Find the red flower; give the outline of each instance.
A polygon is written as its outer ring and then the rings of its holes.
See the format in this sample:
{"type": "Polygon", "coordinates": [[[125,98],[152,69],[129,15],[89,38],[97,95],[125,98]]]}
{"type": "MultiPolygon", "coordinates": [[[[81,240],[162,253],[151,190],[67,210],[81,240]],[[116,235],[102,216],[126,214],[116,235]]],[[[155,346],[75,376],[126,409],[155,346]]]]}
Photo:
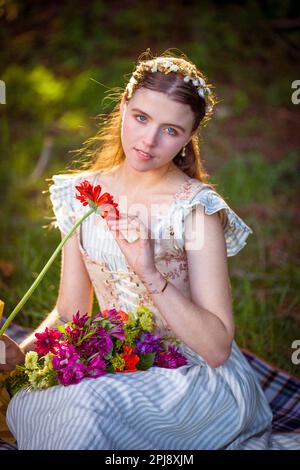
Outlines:
{"type": "Polygon", "coordinates": [[[109,316],[109,312],[115,311],[115,313],[114,317],[118,317],[116,319],[124,323],[126,323],[128,319],[128,314],[125,312],[121,310],[117,311],[114,309],[106,309],[102,311],[101,314],[104,318],[107,318],[109,316]]]}
{"type": "Polygon", "coordinates": [[[99,185],[95,186],[95,187],[86,180],[84,180],[81,184],[75,187],[79,191],[80,195],[75,196],[84,206],[88,205],[95,209],[101,208],[101,214],[100,214],[102,218],[107,218],[110,213],[114,213],[116,218],[119,218],[119,211],[117,208],[118,204],[113,202],[113,196],[108,193],[107,192],[101,195],[101,186],[99,185]]]}
{"type": "Polygon", "coordinates": [[[62,334],[62,333],[56,330],[46,327],[45,331],[42,333],[35,333],[36,338],[38,339],[33,342],[37,345],[36,346],[35,351],[39,354],[44,355],[48,354],[50,352],[55,353],[56,351],[57,346],[59,346],[59,339],[61,338],[62,334]]]}
{"type": "Polygon", "coordinates": [[[125,362],[125,366],[123,370],[117,369],[116,368],[116,372],[133,372],[137,371],[136,365],[139,361],[140,360],[138,356],[137,355],[133,353],[134,348],[125,345],[123,348],[124,352],[119,355],[123,358],[125,362]]]}

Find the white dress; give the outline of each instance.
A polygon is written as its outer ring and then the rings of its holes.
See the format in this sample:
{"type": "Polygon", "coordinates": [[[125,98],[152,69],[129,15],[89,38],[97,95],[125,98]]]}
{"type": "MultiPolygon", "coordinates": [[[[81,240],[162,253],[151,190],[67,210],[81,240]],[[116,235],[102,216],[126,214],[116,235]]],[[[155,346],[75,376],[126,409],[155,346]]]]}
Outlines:
{"type": "MultiPolygon", "coordinates": [[[[19,449],[94,449],[117,450],[132,449],[159,450],[234,449],[300,449],[300,435],[296,433],[275,433],[271,431],[272,412],[253,370],[233,340],[231,356],[224,364],[217,368],[210,367],[204,359],[182,342],[180,351],[188,358],[188,364],[175,369],[153,367],[145,371],[126,373],[107,374],[96,379],[87,378],[78,384],[69,386],[59,385],[43,391],[22,391],[13,397],[7,411],[8,424],[17,441],[19,449]]],[[[212,214],[222,209],[226,211],[229,222],[224,230],[228,256],[232,256],[240,251],[252,231],[215,190],[195,179],[187,178],[185,183],[179,187],[168,215],[158,222],[153,229],[155,233],[155,261],[157,269],[164,275],[168,275],[172,283],[188,296],[189,284],[187,261],[184,245],[184,230],[185,218],[193,208],[200,204],[204,206],[206,214],[212,214]]],[[[172,332],[163,318],[153,304],[151,297],[143,284],[128,264],[120,248],[101,217],[93,213],[81,225],[77,232],[80,248],[101,309],[114,307],[127,311],[134,309],[141,302],[150,308],[155,315],[157,330],[163,334],[172,332]]],[[[101,184],[101,173],[91,173],[77,176],[55,175],[49,191],[59,229],[66,234],[78,219],[89,209],[75,199],[75,185],[87,178],[94,184],[101,184]]]]}

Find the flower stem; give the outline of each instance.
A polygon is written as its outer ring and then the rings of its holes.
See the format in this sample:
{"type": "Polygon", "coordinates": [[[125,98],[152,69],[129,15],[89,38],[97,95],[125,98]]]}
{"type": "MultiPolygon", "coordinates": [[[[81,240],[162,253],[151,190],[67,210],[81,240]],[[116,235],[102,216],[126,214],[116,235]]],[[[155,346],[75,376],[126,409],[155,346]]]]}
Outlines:
{"type": "Polygon", "coordinates": [[[38,276],[31,286],[27,291],[23,297],[12,312],[8,317],[3,325],[0,330],[0,337],[5,331],[11,322],[15,317],[20,310],[24,305],[39,284],[50,267],[58,254],[61,250],[64,245],[67,241],[72,235],[79,225],[91,214],[95,212],[96,208],[92,208],[85,214],[79,219],[69,232],[62,240],[38,276]]]}

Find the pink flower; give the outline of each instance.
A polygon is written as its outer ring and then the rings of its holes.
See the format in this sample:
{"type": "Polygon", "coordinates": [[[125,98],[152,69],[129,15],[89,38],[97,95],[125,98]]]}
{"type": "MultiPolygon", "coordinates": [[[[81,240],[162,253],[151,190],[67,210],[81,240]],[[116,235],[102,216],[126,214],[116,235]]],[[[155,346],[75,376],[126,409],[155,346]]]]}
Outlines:
{"type": "Polygon", "coordinates": [[[88,358],[97,353],[101,354],[102,357],[106,354],[110,352],[111,348],[113,347],[113,343],[109,335],[103,327],[98,326],[94,334],[87,338],[81,343],[80,348],[80,353],[84,358],[88,358]]]}
{"type": "Polygon", "coordinates": [[[107,372],[104,370],[106,366],[106,362],[105,361],[101,356],[102,355],[98,355],[93,358],[89,363],[87,372],[87,376],[92,378],[96,378],[106,374],[107,372]]]}
{"type": "Polygon", "coordinates": [[[74,346],[71,344],[66,343],[64,344],[60,344],[55,356],[52,359],[52,364],[54,369],[61,369],[72,366],[78,359],[79,357],[75,350],[74,346]]]}
{"type": "Polygon", "coordinates": [[[81,362],[76,362],[71,365],[71,366],[64,368],[61,369],[57,371],[57,377],[61,384],[63,385],[67,385],[79,383],[86,375],[88,370],[88,367],[81,362]]]}
{"type": "Polygon", "coordinates": [[[62,336],[62,333],[57,330],[46,327],[45,331],[42,333],[35,333],[37,340],[33,341],[36,346],[36,348],[35,349],[37,353],[41,355],[45,355],[49,353],[50,352],[55,353],[57,348],[59,345],[59,340],[62,336]]]}
{"type": "Polygon", "coordinates": [[[80,316],[80,314],[79,309],[76,314],[72,316],[72,323],[73,323],[80,328],[82,328],[84,327],[86,323],[89,318],[88,314],[87,313],[82,316],[80,316]]]}
{"type": "Polygon", "coordinates": [[[167,351],[159,352],[155,359],[154,365],[159,367],[168,368],[176,368],[181,366],[187,364],[187,360],[185,356],[184,356],[178,351],[176,347],[170,345],[167,351]]]}

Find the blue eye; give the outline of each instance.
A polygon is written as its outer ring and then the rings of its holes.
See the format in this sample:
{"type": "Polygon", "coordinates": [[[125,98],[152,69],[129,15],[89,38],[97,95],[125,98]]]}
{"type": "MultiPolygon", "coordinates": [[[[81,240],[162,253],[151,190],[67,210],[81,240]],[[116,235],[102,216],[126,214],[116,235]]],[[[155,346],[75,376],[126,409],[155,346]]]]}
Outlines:
{"type": "Polygon", "coordinates": [[[176,135],[176,132],[174,128],[169,127],[166,129],[172,129],[174,132],[171,134],[169,135],[176,135]]]}
{"type": "MultiPolygon", "coordinates": [[[[136,116],[137,118],[142,117],[146,117],[143,115],[138,115],[136,116]]],[[[143,121],[138,121],[141,122],[145,122],[143,121]]]]}
{"type": "MultiPolygon", "coordinates": [[[[142,115],[137,115],[135,116],[138,120],[138,122],[145,122],[146,118],[146,116],[142,115]],[[140,120],[137,118],[145,118],[145,120],[140,120]]],[[[170,127],[166,128],[168,129],[172,129],[173,132],[171,133],[167,133],[172,136],[176,136],[177,134],[176,130],[174,128],[170,127]]]]}

